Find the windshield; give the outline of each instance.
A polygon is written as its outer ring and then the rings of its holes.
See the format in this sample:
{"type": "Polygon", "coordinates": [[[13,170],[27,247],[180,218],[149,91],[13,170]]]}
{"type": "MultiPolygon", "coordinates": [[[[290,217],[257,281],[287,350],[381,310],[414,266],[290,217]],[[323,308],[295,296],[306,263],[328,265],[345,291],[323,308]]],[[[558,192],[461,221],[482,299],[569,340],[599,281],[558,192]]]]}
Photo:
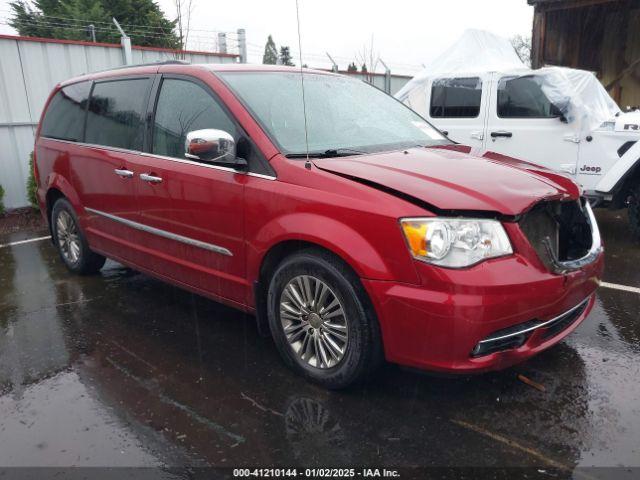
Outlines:
{"type": "MultiPolygon", "coordinates": [[[[447,139],[421,117],[392,97],[360,80],[335,75],[304,73],[304,81],[309,150],[314,155],[331,150],[358,153],[368,153],[393,149],[448,143],[447,139]]],[[[302,155],[306,153],[304,116],[300,72],[219,72],[221,76],[280,148],[283,153],[290,155],[302,155]]]]}

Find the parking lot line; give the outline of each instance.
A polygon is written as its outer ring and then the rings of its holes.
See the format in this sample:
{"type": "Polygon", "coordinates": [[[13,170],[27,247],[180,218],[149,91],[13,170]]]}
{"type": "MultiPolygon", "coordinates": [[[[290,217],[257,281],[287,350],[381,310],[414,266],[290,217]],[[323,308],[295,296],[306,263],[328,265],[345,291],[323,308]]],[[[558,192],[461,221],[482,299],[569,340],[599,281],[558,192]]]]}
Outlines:
{"type": "Polygon", "coordinates": [[[489,431],[486,429],[462,420],[454,419],[450,419],[451,422],[459,426],[472,431],[517,450],[527,454],[558,470],[566,472],[571,472],[573,469],[569,466],[563,463],[550,458],[546,455],[530,447],[525,446],[511,439],[499,434],[489,431]]]}
{"type": "MultiPolygon", "coordinates": [[[[638,287],[629,286],[606,282],[601,282],[600,286],[607,288],[639,294],[640,294],[640,288],[638,287]]],[[[0,244],[0,248],[4,248],[19,245],[40,241],[46,240],[52,238],[49,236],[44,236],[25,240],[17,241],[5,244],[0,244]]]]}
{"type": "Polygon", "coordinates": [[[640,288],[636,287],[629,286],[611,283],[606,282],[602,282],[601,281],[600,286],[607,288],[614,289],[622,291],[630,292],[640,294],[640,288]]]}
{"type": "Polygon", "coordinates": [[[0,244],[0,248],[4,248],[18,245],[30,243],[49,239],[52,237],[48,236],[42,236],[44,237],[40,237],[29,239],[13,242],[5,244],[0,244]]]}

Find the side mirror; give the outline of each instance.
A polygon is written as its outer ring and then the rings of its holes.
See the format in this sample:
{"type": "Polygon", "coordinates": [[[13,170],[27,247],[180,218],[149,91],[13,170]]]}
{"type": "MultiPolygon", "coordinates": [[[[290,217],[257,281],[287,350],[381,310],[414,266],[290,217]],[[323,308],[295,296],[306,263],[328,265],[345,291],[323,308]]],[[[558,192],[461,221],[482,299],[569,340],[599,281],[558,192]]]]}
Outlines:
{"type": "Polygon", "coordinates": [[[228,133],[222,130],[212,129],[203,129],[188,132],[186,136],[185,145],[185,157],[189,159],[205,162],[219,164],[241,169],[246,163],[246,161],[239,162],[236,156],[236,146],[233,137],[228,133]]]}

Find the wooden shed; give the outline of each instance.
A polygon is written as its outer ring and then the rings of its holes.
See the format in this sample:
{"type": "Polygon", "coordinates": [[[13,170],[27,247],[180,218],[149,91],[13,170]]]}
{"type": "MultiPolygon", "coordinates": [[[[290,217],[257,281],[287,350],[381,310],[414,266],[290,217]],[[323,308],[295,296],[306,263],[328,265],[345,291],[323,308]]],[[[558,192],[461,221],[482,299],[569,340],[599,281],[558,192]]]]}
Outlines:
{"type": "Polygon", "coordinates": [[[640,0],[526,0],[535,8],[532,38],[532,66],[536,68],[546,65],[566,66],[594,71],[613,97],[623,109],[640,106],[640,0]]]}

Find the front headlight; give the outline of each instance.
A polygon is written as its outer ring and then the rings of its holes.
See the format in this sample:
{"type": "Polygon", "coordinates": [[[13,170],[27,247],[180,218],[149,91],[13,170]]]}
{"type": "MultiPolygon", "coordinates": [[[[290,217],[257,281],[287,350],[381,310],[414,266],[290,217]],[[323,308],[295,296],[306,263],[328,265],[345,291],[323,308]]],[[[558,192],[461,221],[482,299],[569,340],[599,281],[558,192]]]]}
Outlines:
{"type": "Polygon", "coordinates": [[[488,219],[466,219],[433,217],[434,218],[407,218],[399,220],[413,258],[440,266],[455,268],[467,267],[487,259],[507,255],[513,253],[509,239],[500,221],[488,219]]]}

